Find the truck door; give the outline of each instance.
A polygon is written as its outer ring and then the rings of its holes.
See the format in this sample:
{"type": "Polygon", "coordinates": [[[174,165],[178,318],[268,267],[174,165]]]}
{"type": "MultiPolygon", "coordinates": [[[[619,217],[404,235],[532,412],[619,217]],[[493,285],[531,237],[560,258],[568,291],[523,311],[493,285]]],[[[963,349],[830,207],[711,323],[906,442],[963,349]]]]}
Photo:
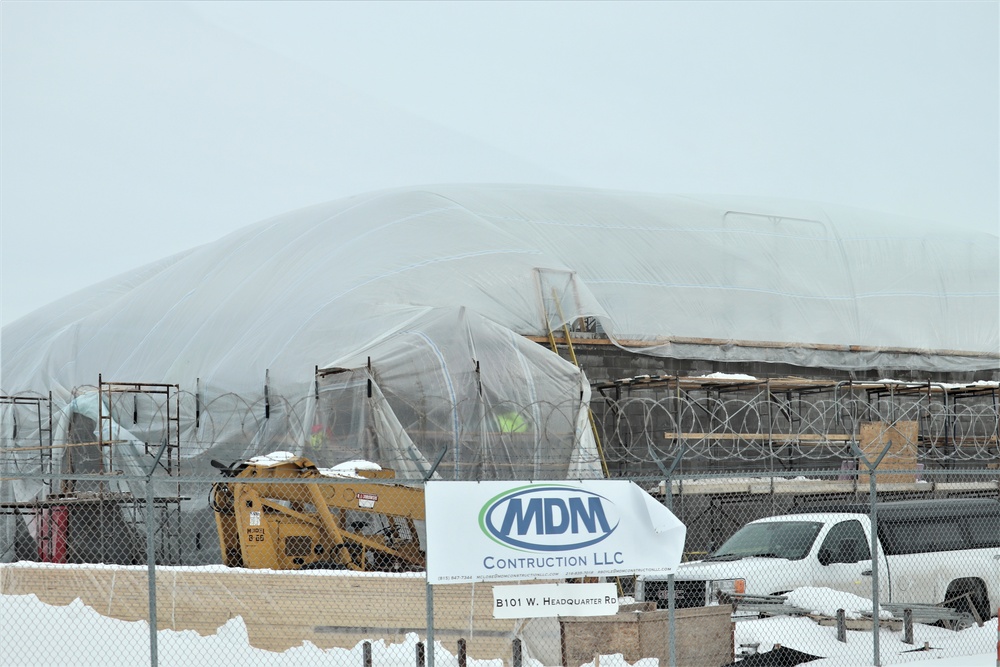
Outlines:
{"type": "MultiPolygon", "coordinates": [[[[819,562],[816,580],[818,586],[854,594],[863,598],[872,599],[872,562],[869,533],[866,529],[867,520],[850,519],[835,524],[827,533],[821,544],[817,554],[819,562]]],[[[883,566],[880,570],[880,589],[885,591],[885,581],[889,575],[883,566]]]]}

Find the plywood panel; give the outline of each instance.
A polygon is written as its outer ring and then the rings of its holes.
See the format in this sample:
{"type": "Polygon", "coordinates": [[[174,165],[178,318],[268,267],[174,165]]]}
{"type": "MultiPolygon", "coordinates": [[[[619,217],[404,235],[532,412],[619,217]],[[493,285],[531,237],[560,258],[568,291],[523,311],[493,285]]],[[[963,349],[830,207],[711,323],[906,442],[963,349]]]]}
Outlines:
{"type": "MultiPolygon", "coordinates": [[[[614,616],[560,619],[563,649],[563,665],[572,666],[593,662],[596,656],[620,653],[627,662],[632,663],[644,657],[657,657],[661,666],[669,664],[669,614],[665,609],[643,613],[621,612],[614,616]]],[[[731,605],[675,610],[676,663],[688,667],[717,667],[733,661],[734,637],[731,605]]]]}
{"type": "MultiPolygon", "coordinates": [[[[899,421],[891,424],[880,422],[870,422],[861,424],[859,446],[867,459],[873,464],[888,444],[889,449],[877,467],[877,483],[914,483],[917,460],[918,423],[914,421],[899,421]],[[891,471],[911,471],[902,473],[895,473],[891,471]]],[[[858,484],[869,484],[869,475],[858,475],[858,484]]],[[[863,463],[859,462],[858,471],[867,469],[863,463]]]]}

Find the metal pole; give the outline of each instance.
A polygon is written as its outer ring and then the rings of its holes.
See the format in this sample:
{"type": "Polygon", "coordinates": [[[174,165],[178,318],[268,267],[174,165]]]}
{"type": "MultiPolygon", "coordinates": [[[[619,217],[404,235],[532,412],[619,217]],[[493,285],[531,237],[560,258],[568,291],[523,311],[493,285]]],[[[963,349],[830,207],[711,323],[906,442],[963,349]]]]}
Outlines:
{"type": "MultiPolygon", "coordinates": [[[[873,635],[873,655],[875,667],[881,667],[879,634],[880,624],[880,616],[878,612],[879,604],[879,577],[880,573],[877,528],[877,516],[876,507],[877,493],[875,468],[877,464],[869,469],[871,541],[871,550],[873,561],[872,591],[873,609],[872,631],[873,635]]],[[[888,450],[888,445],[883,453],[888,450]]],[[[891,445],[891,439],[888,444],[891,445]]]]}
{"type": "Polygon", "coordinates": [[[878,612],[879,600],[879,568],[876,502],[877,498],[875,470],[881,461],[891,448],[892,442],[890,438],[874,462],[870,461],[854,440],[851,441],[852,448],[859,459],[867,467],[869,474],[870,518],[871,527],[870,546],[872,557],[872,594],[873,616],[872,622],[873,642],[873,662],[875,667],[881,667],[879,636],[880,621],[878,612]]]}
{"type": "Polygon", "coordinates": [[[675,579],[674,573],[669,573],[668,577],[668,657],[669,667],[677,667],[676,650],[676,634],[675,579]]]}
{"type": "Polygon", "coordinates": [[[434,667],[434,656],[435,652],[434,648],[435,642],[434,638],[433,615],[433,588],[431,584],[427,582],[426,587],[427,625],[427,651],[426,655],[427,661],[427,667],[434,667]]]}
{"type": "Polygon", "coordinates": [[[146,543],[148,579],[149,632],[150,638],[150,667],[157,667],[158,663],[157,646],[157,622],[156,607],[155,552],[152,511],[154,501],[153,486],[149,477],[146,481],[146,543]]]}
{"type": "Polygon", "coordinates": [[[155,469],[168,445],[168,439],[165,438],[146,476],[146,545],[148,578],[149,627],[150,637],[150,667],[157,667],[158,663],[157,630],[156,600],[156,580],[155,557],[154,528],[153,522],[154,496],[152,480],[155,469]]]}
{"type": "MultiPolygon", "coordinates": [[[[653,452],[651,441],[647,447],[649,455],[664,475],[665,487],[665,505],[672,513],[672,473],[681,461],[685,452],[686,439],[680,431],[680,423],[678,422],[676,427],[680,442],[678,451],[668,469],[653,452]]],[[[670,573],[667,578],[668,588],[668,655],[669,667],[677,667],[676,654],[676,628],[675,605],[675,573],[670,573]]],[[[679,397],[679,379],[678,381],[678,399],[679,397]]]]}

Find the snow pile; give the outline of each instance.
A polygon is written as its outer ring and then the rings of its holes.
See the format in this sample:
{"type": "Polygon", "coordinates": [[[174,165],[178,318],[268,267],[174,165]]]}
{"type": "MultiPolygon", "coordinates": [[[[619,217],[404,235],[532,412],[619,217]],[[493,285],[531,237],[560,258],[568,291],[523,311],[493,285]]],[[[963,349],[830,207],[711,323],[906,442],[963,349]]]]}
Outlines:
{"type": "MultiPolygon", "coordinates": [[[[359,459],[344,462],[331,467],[317,468],[320,474],[327,477],[348,478],[362,478],[358,471],[381,471],[383,467],[373,462],[359,459]]],[[[286,451],[276,451],[263,455],[255,456],[247,460],[247,464],[265,467],[271,467],[283,464],[298,457],[297,455],[286,451]]]]}
{"type": "Polygon", "coordinates": [[[247,460],[246,463],[264,467],[272,467],[286,462],[297,457],[293,453],[285,451],[277,451],[263,455],[255,456],[247,460]]]}
{"type": "Polygon", "coordinates": [[[329,468],[320,468],[319,471],[323,476],[338,477],[342,477],[361,478],[358,472],[362,470],[371,471],[379,471],[383,468],[376,463],[363,460],[350,460],[329,468]]]}
{"type": "MultiPolygon", "coordinates": [[[[740,621],[735,624],[735,647],[757,645],[756,652],[763,653],[770,651],[778,645],[825,658],[807,663],[808,667],[835,667],[873,665],[873,635],[871,631],[847,630],[847,642],[837,641],[837,629],[834,625],[822,626],[807,617],[773,617],[754,621],[740,621]]],[[[997,623],[994,619],[980,627],[974,626],[958,632],[942,628],[919,624],[914,624],[914,645],[902,642],[902,632],[882,629],[879,635],[880,647],[880,664],[885,665],[913,664],[927,660],[937,667],[995,667],[994,649],[997,639],[997,623]],[[929,650],[920,650],[926,642],[929,650]]]]}
{"type": "MultiPolygon", "coordinates": [[[[105,617],[77,600],[63,607],[43,604],[33,595],[0,595],[0,667],[23,665],[62,667],[130,667],[149,663],[149,627],[145,621],[131,622],[105,617]]],[[[322,649],[309,642],[280,653],[250,647],[247,628],[239,615],[220,627],[214,634],[202,636],[193,631],[158,631],[158,657],[161,667],[217,667],[221,665],[253,665],[257,667],[327,666],[363,665],[363,639],[351,649],[336,648],[322,649]]],[[[819,625],[810,618],[780,616],[757,620],[740,620],[734,625],[735,646],[756,645],[757,652],[767,652],[779,645],[825,658],[808,664],[812,667],[874,664],[872,632],[847,630],[847,642],[836,641],[836,627],[819,625]]],[[[936,667],[994,667],[993,649],[998,636],[996,618],[979,627],[972,627],[959,632],[918,624],[914,626],[914,645],[902,643],[902,633],[883,629],[880,633],[880,660],[883,665],[907,664],[932,659],[936,667]],[[926,642],[929,650],[920,650],[926,642]]],[[[824,589],[811,589],[789,593],[789,599],[824,613],[835,606],[854,612],[870,607],[870,601],[824,589]]],[[[413,667],[418,636],[411,632],[401,644],[387,644],[382,640],[371,640],[372,663],[381,667],[413,667]]],[[[438,667],[457,667],[458,659],[437,641],[433,657],[438,667]]],[[[629,667],[620,654],[600,655],[601,667],[629,667]]],[[[504,667],[501,660],[467,660],[472,667],[504,667]]],[[[641,659],[633,667],[655,667],[656,659],[641,659]]],[[[524,667],[542,667],[538,661],[526,657],[524,667]]],[[[582,666],[595,667],[596,661],[582,666]]]]}
{"type": "Polygon", "coordinates": [[[755,381],[758,379],[753,376],[745,374],[732,374],[717,372],[699,376],[697,377],[701,378],[734,380],[737,381],[755,381]]]}
{"type": "MultiPolygon", "coordinates": [[[[784,605],[806,610],[810,613],[833,617],[837,615],[838,610],[844,609],[846,619],[859,619],[872,613],[872,600],[849,593],[821,587],[803,587],[787,593],[784,605]]],[[[892,618],[892,613],[879,607],[879,619],[887,619],[892,618]]]]}
{"type": "MultiPolygon", "coordinates": [[[[620,653],[608,655],[601,655],[599,662],[600,667],[629,667],[629,664],[620,653]]],[[[632,663],[632,667],[659,667],[659,661],[655,658],[645,658],[632,663]]],[[[594,667],[598,664],[596,660],[593,662],[586,663],[580,667],[594,667]]]]}
{"type": "MultiPolygon", "coordinates": [[[[122,667],[149,664],[149,625],[144,621],[127,622],[103,616],[78,599],[63,607],[44,605],[35,595],[13,596],[0,596],[0,635],[3,649],[0,653],[0,667],[19,665],[122,667]]],[[[363,639],[352,649],[335,648],[322,649],[307,641],[282,653],[268,651],[250,646],[247,628],[242,618],[237,616],[218,629],[214,635],[202,636],[194,631],[160,630],[157,635],[158,663],[161,667],[212,667],[241,664],[257,667],[330,666],[363,665],[363,639]]],[[[419,636],[410,632],[401,644],[387,644],[382,640],[371,640],[372,664],[387,667],[413,667],[419,636]]],[[[457,667],[457,658],[436,641],[435,662],[442,667],[457,667]]],[[[467,663],[476,667],[502,667],[502,660],[471,660],[467,663]]],[[[542,667],[537,661],[526,659],[525,667],[542,667]]]]}

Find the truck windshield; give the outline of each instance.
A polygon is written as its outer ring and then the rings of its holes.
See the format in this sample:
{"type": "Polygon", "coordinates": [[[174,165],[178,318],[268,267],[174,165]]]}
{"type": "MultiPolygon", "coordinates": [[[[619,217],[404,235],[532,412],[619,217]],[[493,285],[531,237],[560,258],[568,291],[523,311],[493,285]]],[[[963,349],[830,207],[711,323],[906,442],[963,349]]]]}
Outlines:
{"type": "Polygon", "coordinates": [[[822,524],[818,522],[799,521],[752,523],[740,529],[704,560],[732,560],[748,557],[765,557],[797,560],[806,557],[819,532],[822,524]]]}

